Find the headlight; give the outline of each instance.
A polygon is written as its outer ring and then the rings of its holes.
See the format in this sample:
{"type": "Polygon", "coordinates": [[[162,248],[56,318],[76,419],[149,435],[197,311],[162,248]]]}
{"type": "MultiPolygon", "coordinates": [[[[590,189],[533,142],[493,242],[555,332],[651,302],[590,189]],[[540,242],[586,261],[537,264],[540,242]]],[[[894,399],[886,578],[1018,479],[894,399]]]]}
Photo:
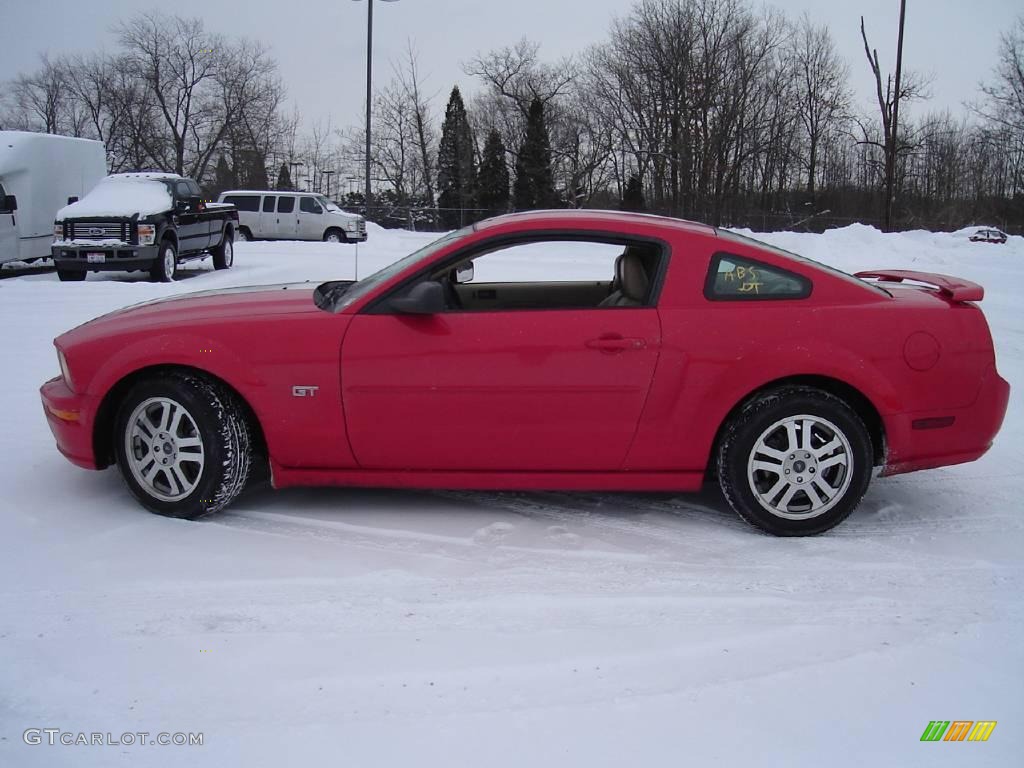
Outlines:
{"type": "Polygon", "coordinates": [[[73,390],[73,385],[71,376],[64,353],[59,349],[57,349],[57,353],[61,372],[66,384],[73,390]]]}
{"type": "Polygon", "coordinates": [[[60,222],[55,222],[54,227],[54,241],[63,241],[63,224],[60,222]]]}
{"type": "Polygon", "coordinates": [[[155,242],[156,230],[156,226],[151,224],[140,224],[138,227],[138,239],[140,245],[150,245],[155,242]]]}
{"type": "Polygon", "coordinates": [[[357,227],[357,225],[355,221],[351,221],[346,224],[346,229],[350,230],[351,231],[355,231],[357,227]]]}

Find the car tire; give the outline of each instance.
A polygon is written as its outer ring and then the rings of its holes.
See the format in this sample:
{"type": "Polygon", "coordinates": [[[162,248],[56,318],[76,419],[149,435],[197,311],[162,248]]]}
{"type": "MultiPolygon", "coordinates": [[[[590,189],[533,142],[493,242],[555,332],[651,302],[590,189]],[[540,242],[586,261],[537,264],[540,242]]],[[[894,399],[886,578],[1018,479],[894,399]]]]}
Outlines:
{"type": "Polygon", "coordinates": [[[216,270],[221,270],[230,268],[233,264],[233,234],[229,231],[225,231],[221,243],[212,250],[213,259],[213,263],[216,270]]]}
{"type": "Polygon", "coordinates": [[[805,536],[826,532],[847,518],[861,501],[870,481],[873,462],[872,439],[861,417],[839,397],[811,387],[795,386],[770,390],[749,400],[727,424],[717,452],[717,472],[721,490],[732,509],[748,522],[766,532],[778,536],[805,536]]]}
{"type": "Polygon", "coordinates": [[[60,282],[68,282],[85,281],[87,274],[87,272],[83,270],[66,270],[57,268],[57,275],[60,282]]]}
{"type": "Polygon", "coordinates": [[[177,273],[177,249],[173,241],[169,239],[165,239],[161,242],[157,257],[150,272],[152,279],[158,282],[173,282],[177,273]]]}
{"type": "Polygon", "coordinates": [[[117,462],[123,480],[137,500],[150,511],[168,517],[193,519],[219,511],[231,503],[244,488],[250,473],[252,438],[250,428],[237,397],[220,384],[190,373],[176,372],[139,381],[119,405],[115,421],[114,443],[117,462]]]}
{"type": "Polygon", "coordinates": [[[240,242],[246,242],[254,240],[249,230],[245,227],[240,227],[237,232],[237,240],[240,242]]]}
{"type": "Polygon", "coordinates": [[[343,243],[347,243],[347,238],[344,232],[337,228],[330,228],[325,233],[323,237],[323,242],[343,243]]]}

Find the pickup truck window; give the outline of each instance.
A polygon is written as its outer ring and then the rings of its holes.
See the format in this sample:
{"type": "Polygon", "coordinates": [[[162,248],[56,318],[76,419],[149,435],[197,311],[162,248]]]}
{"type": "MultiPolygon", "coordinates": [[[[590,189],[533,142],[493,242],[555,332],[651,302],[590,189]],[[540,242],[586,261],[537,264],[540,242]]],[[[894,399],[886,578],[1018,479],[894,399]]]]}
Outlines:
{"type": "Polygon", "coordinates": [[[193,196],[187,181],[182,180],[175,183],[175,196],[180,199],[184,199],[193,196]]]}

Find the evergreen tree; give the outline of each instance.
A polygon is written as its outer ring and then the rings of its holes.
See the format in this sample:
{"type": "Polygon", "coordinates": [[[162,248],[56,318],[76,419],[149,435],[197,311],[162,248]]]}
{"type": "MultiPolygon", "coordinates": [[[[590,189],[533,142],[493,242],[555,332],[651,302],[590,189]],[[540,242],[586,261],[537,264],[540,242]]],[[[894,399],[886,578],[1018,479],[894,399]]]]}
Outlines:
{"type": "Polygon", "coordinates": [[[277,179],[276,189],[284,191],[293,191],[293,185],[290,175],[289,168],[287,163],[282,163],[277,179]]]}
{"type": "Polygon", "coordinates": [[[454,228],[472,221],[472,214],[463,214],[459,209],[474,208],[476,200],[476,177],[473,138],[466,111],[459,89],[454,86],[446,110],[438,152],[438,185],[439,193],[438,204],[441,209],[440,218],[444,226],[454,228]]]}
{"type": "Polygon", "coordinates": [[[248,149],[241,152],[241,159],[236,170],[236,183],[247,189],[253,189],[260,190],[267,189],[268,183],[268,175],[264,157],[262,153],[254,149],[248,149]]]}
{"type": "Polygon", "coordinates": [[[557,207],[559,202],[554,189],[549,137],[544,116],[544,106],[540,99],[535,97],[531,103],[528,114],[525,134],[516,163],[516,176],[513,190],[514,206],[517,210],[525,210],[557,207]]]}
{"type": "Polygon", "coordinates": [[[627,211],[641,212],[646,210],[646,205],[643,193],[642,181],[638,175],[632,174],[627,181],[620,204],[620,210],[627,211]]]}
{"type": "Polygon", "coordinates": [[[487,209],[489,215],[498,215],[508,210],[510,196],[509,185],[509,173],[506,157],[506,149],[497,130],[492,128],[485,143],[478,173],[478,203],[481,208],[487,209]]]}
{"type": "Polygon", "coordinates": [[[225,191],[237,188],[237,181],[234,174],[228,164],[225,156],[221,154],[215,168],[214,179],[212,193],[214,197],[225,191]]]}

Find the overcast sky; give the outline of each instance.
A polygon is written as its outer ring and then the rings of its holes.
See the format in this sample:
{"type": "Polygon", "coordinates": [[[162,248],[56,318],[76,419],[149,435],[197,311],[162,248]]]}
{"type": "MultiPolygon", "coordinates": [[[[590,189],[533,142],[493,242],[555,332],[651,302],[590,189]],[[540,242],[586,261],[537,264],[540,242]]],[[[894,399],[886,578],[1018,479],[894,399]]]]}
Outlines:
{"type": "MultiPolygon", "coordinates": [[[[512,44],[524,36],[541,43],[541,56],[554,60],[606,39],[612,17],[627,14],[632,3],[622,0],[401,0],[396,2],[374,2],[374,84],[383,84],[391,75],[391,65],[411,39],[418,52],[430,92],[437,93],[435,108],[440,114],[454,82],[468,92],[477,87],[460,66],[476,52],[512,44]]],[[[158,6],[185,16],[200,16],[211,31],[260,39],[271,46],[291,96],[306,121],[331,117],[335,127],[359,123],[365,89],[366,0],[233,0],[177,0],[158,6]]],[[[999,35],[1022,10],[1020,0],[908,0],[905,65],[933,76],[932,97],[927,107],[961,111],[963,102],[975,97],[979,80],[987,77],[994,64],[999,35]]],[[[40,53],[80,52],[117,47],[111,26],[140,9],[159,7],[140,0],[0,0],[0,80],[34,68],[40,53]]],[[[870,107],[874,89],[859,36],[859,16],[865,15],[870,41],[877,47],[884,67],[895,62],[899,0],[776,0],[771,4],[795,18],[806,10],[815,22],[829,24],[840,51],[851,65],[858,103],[870,107]]]]}

